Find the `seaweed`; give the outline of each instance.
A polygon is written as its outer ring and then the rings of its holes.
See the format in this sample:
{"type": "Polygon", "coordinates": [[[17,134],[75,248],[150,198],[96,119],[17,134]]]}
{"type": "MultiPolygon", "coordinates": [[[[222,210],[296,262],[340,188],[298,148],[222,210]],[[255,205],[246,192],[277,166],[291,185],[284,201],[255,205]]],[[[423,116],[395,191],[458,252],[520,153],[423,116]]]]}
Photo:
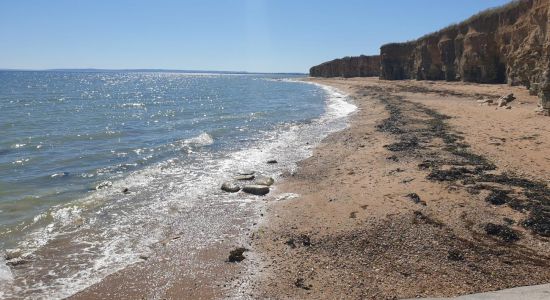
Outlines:
{"type": "Polygon", "coordinates": [[[437,170],[432,170],[427,177],[427,179],[437,181],[455,181],[461,179],[465,179],[471,175],[473,171],[471,171],[466,168],[460,167],[461,168],[452,167],[451,169],[447,170],[443,170],[435,169],[437,170]]]}
{"type": "Polygon", "coordinates": [[[454,261],[460,261],[464,260],[464,256],[460,250],[456,249],[452,249],[448,251],[447,259],[454,261]]]}
{"type": "Polygon", "coordinates": [[[550,237],[550,211],[547,206],[546,209],[541,205],[535,207],[531,210],[528,218],[524,222],[523,220],[523,225],[528,228],[540,235],[546,237],[550,237]]]}
{"type": "Polygon", "coordinates": [[[400,95],[390,95],[387,91],[379,90],[377,95],[389,113],[389,117],[381,122],[377,127],[379,131],[391,133],[397,138],[396,142],[385,146],[389,151],[398,152],[415,157],[430,157],[425,159],[418,165],[419,169],[429,171],[427,179],[438,182],[461,183],[469,186],[465,189],[472,194],[478,194],[482,190],[487,190],[492,193],[484,200],[495,205],[506,205],[518,211],[530,213],[521,224],[536,234],[542,236],[550,236],[550,189],[546,184],[518,176],[510,173],[494,174],[497,169],[495,164],[483,156],[472,152],[470,146],[465,142],[462,133],[451,130],[446,121],[451,118],[419,104],[404,100],[400,95]],[[427,152],[428,144],[434,141],[439,138],[444,144],[439,151],[427,152]],[[506,190],[514,190],[516,196],[512,198],[506,190]],[[413,113],[423,114],[422,119],[413,113]]]}
{"type": "Polygon", "coordinates": [[[419,144],[417,139],[415,138],[411,138],[413,139],[405,140],[384,146],[386,148],[391,151],[395,152],[402,151],[411,151],[416,149],[419,148],[419,144]]]}
{"type": "Polygon", "coordinates": [[[426,202],[422,200],[421,199],[419,195],[415,193],[410,193],[405,196],[409,198],[416,204],[420,204],[426,206],[426,202]]]}
{"type": "Polygon", "coordinates": [[[505,225],[500,225],[492,223],[487,223],[485,226],[485,231],[488,235],[495,236],[506,242],[515,242],[519,240],[520,239],[519,235],[516,231],[505,225]]]}
{"type": "Polygon", "coordinates": [[[486,201],[494,205],[502,205],[511,202],[511,198],[508,196],[509,192],[501,190],[493,190],[485,199],[486,201]]]}

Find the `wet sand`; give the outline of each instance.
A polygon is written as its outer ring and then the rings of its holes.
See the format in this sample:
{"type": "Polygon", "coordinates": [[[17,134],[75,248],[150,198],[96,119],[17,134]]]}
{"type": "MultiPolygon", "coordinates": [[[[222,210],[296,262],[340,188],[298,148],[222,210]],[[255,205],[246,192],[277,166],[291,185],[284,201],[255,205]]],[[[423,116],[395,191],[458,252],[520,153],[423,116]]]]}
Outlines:
{"type": "Polygon", "coordinates": [[[296,193],[301,197],[269,203],[266,220],[251,241],[259,257],[255,262],[260,272],[251,286],[255,298],[341,299],[390,299],[452,296],[550,282],[550,242],[549,238],[550,196],[550,118],[534,114],[538,100],[521,87],[457,83],[403,81],[393,82],[370,79],[309,79],[332,86],[350,94],[359,110],[352,118],[350,128],[330,136],[315,151],[312,157],[302,162],[297,173],[288,175],[286,181],[278,186],[278,193],[296,193]],[[479,104],[477,100],[489,98],[495,100],[511,91],[518,99],[511,103],[512,110],[479,104]]]}
{"type": "MultiPolygon", "coordinates": [[[[233,249],[247,243],[246,239],[254,227],[254,222],[260,217],[262,204],[242,206],[237,203],[224,204],[220,203],[221,208],[211,208],[211,214],[197,212],[188,218],[196,218],[200,214],[204,222],[212,221],[212,226],[219,226],[212,218],[217,218],[230,222],[223,228],[212,232],[219,232],[220,236],[215,237],[207,236],[211,231],[204,232],[201,223],[192,228],[186,227],[187,223],[174,226],[173,234],[151,246],[151,252],[140,256],[140,261],[110,275],[73,296],[68,299],[216,299],[225,297],[234,293],[240,289],[232,284],[240,274],[244,272],[246,265],[227,262],[229,252],[233,249]],[[219,214],[229,214],[230,217],[224,217],[219,214]],[[202,242],[192,242],[198,239],[202,242]]],[[[185,213],[181,218],[186,218],[185,213]]]]}
{"type": "Polygon", "coordinates": [[[285,174],[272,193],[258,201],[266,201],[266,208],[242,215],[248,224],[217,245],[191,253],[182,253],[177,238],[158,248],[155,256],[108,277],[101,282],[72,297],[76,299],[139,298],[196,299],[230,298],[315,299],[389,299],[452,296],[550,282],[550,241],[547,230],[550,206],[550,118],[534,114],[538,99],[519,87],[457,83],[404,81],[392,82],[369,78],[355,79],[306,79],[335,87],[350,95],[359,109],[351,118],[349,128],[329,136],[314,151],[313,156],[301,162],[297,172],[285,174]],[[495,99],[512,91],[517,97],[510,110],[480,104],[476,101],[483,98],[495,99]],[[228,252],[238,245],[250,249],[242,263],[226,263],[228,252]],[[286,193],[295,193],[300,197],[277,199],[286,193]]]}

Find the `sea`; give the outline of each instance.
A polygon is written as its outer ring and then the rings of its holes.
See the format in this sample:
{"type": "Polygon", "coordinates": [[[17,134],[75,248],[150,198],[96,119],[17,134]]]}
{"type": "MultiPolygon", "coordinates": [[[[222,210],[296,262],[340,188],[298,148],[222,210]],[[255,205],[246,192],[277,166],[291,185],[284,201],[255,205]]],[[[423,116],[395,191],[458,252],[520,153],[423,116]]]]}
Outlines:
{"type": "Polygon", "coordinates": [[[298,162],[310,156],[314,147],[328,134],[344,129],[356,107],[345,94],[330,87],[299,81],[297,75],[127,71],[66,71],[0,71],[0,299],[47,299],[67,297],[140,260],[140,256],[152,250],[150,246],[172,235],[176,228],[187,228],[182,238],[198,247],[218,238],[231,221],[233,212],[270,201],[271,194],[276,194],[277,183],[266,197],[238,193],[232,194],[221,191],[220,184],[246,169],[280,180],[282,174],[295,172],[298,162]]]}

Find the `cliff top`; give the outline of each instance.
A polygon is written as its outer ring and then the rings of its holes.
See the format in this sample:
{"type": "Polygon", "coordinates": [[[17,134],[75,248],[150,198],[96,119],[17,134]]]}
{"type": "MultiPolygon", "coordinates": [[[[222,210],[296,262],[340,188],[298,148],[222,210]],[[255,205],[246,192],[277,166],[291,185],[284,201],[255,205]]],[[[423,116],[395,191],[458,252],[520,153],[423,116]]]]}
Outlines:
{"type": "Polygon", "coordinates": [[[481,22],[522,7],[531,4],[534,0],[514,0],[504,5],[496,7],[483,10],[473,15],[467,19],[458,23],[454,23],[434,32],[426,34],[417,39],[404,42],[397,42],[385,44],[381,46],[381,48],[388,47],[399,46],[403,46],[409,44],[413,44],[425,39],[433,38],[441,35],[447,32],[455,30],[459,30],[463,28],[467,28],[471,24],[481,22]]]}

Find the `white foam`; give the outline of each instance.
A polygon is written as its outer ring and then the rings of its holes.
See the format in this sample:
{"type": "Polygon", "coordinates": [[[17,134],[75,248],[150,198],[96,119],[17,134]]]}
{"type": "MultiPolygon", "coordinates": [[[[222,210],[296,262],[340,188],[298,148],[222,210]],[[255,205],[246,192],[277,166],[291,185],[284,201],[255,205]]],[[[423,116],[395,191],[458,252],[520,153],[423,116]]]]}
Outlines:
{"type": "Polygon", "coordinates": [[[294,199],[300,197],[300,195],[295,193],[283,193],[276,197],[277,202],[278,201],[289,200],[294,199]]]}
{"type": "MultiPolygon", "coordinates": [[[[13,274],[11,270],[7,264],[2,254],[0,257],[0,286],[7,281],[12,281],[13,279],[13,274]]],[[[0,296],[2,295],[0,290],[0,296]]]]}
{"type": "Polygon", "coordinates": [[[16,149],[21,148],[27,145],[28,144],[22,143],[15,143],[17,144],[13,144],[11,147],[11,148],[16,149]]]}
{"type": "Polygon", "coordinates": [[[125,103],[120,106],[124,108],[128,107],[137,108],[145,107],[145,104],[143,103],[125,103]]]}
{"type": "Polygon", "coordinates": [[[2,253],[0,253],[0,298],[2,299],[6,298],[6,296],[5,292],[11,284],[14,279],[13,273],[7,264],[2,253]]]}
{"type": "Polygon", "coordinates": [[[184,145],[201,146],[205,146],[210,145],[214,143],[214,139],[207,133],[205,132],[195,137],[184,140],[183,143],[184,145]]]}

